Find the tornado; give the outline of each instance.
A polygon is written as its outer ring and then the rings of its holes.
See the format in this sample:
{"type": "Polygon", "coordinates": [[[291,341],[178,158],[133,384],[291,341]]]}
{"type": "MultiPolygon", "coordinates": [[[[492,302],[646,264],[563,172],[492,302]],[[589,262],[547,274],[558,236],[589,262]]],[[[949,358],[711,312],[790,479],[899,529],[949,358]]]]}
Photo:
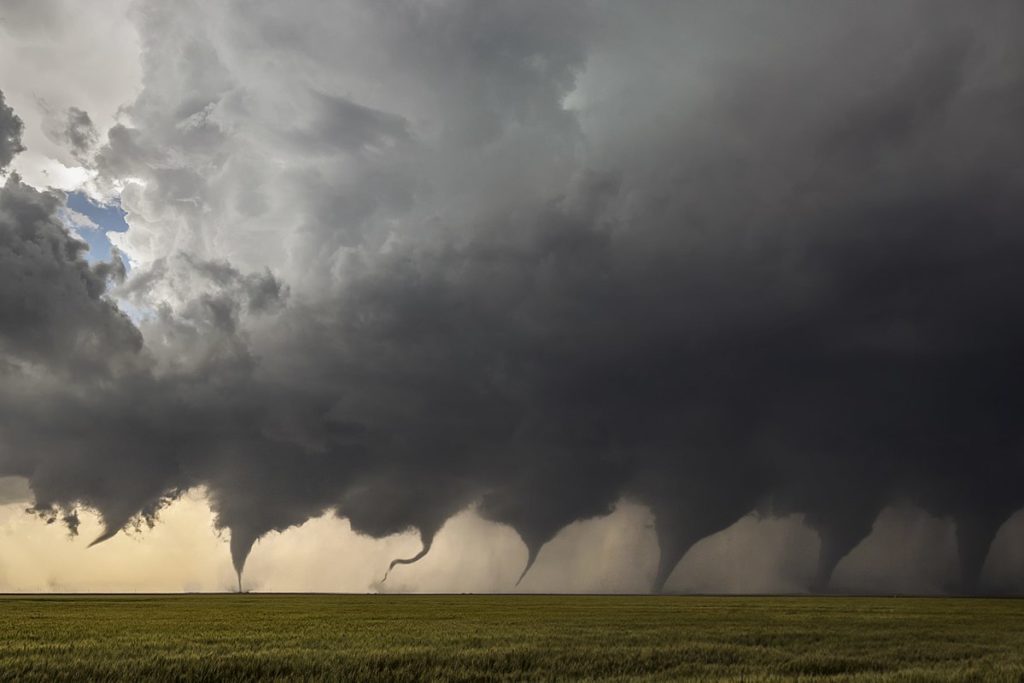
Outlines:
{"type": "Polygon", "coordinates": [[[1021,502],[1015,495],[1015,500],[1000,500],[996,497],[985,506],[961,511],[953,515],[960,573],[958,588],[960,592],[967,595],[976,594],[981,591],[981,576],[993,542],[1000,529],[1005,523],[1020,507],[1021,502]]]}
{"type": "Polygon", "coordinates": [[[242,578],[245,565],[252,548],[252,547],[260,535],[238,526],[233,526],[230,531],[230,540],[229,544],[232,563],[236,574],[238,593],[242,592],[242,578]]]}
{"type": "Polygon", "coordinates": [[[651,583],[653,593],[663,593],[669,577],[687,552],[699,541],[729,527],[750,510],[737,508],[723,514],[710,518],[677,508],[654,508],[655,526],[659,550],[659,559],[656,573],[651,583]]]}
{"type": "Polygon", "coordinates": [[[690,549],[702,539],[724,530],[753,510],[753,502],[743,496],[732,498],[714,498],[710,491],[702,495],[687,488],[680,492],[680,499],[648,501],[654,517],[654,523],[659,549],[659,560],[656,573],[652,581],[652,591],[656,593],[664,592],[665,584],[675,568],[690,549]]]}
{"type": "Polygon", "coordinates": [[[864,511],[836,510],[817,511],[806,518],[807,524],[818,533],[820,541],[815,573],[810,586],[811,593],[829,593],[831,579],[835,569],[841,560],[870,535],[879,511],[873,508],[864,511]]]}
{"type": "Polygon", "coordinates": [[[527,548],[527,560],[514,586],[519,586],[534,565],[541,550],[558,535],[561,530],[574,522],[607,516],[612,510],[618,497],[619,477],[616,466],[600,462],[595,466],[580,461],[577,456],[566,456],[555,451],[547,461],[542,460],[534,471],[519,474],[503,485],[487,492],[478,506],[478,511],[484,519],[511,527],[527,548]],[[581,472],[573,466],[590,467],[587,473],[590,478],[587,486],[580,486],[577,481],[581,472]]]}
{"type": "Polygon", "coordinates": [[[397,558],[391,561],[386,572],[381,580],[382,583],[386,581],[391,572],[396,566],[413,564],[419,561],[429,553],[434,539],[434,533],[425,534],[421,531],[421,550],[411,557],[407,558],[397,558]]]}
{"type": "Polygon", "coordinates": [[[518,587],[526,576],[534,564],[541,548],[535,544],[527,544],[527,560],[521,572],[514,585],[518,587]]]}
{"type": "Polygon", "coordinates": [[[121,527],[106,527],[102,533],[89,543],[87,547],[91,548],[100,544],[114,537],[121,529],[121,527]]]}

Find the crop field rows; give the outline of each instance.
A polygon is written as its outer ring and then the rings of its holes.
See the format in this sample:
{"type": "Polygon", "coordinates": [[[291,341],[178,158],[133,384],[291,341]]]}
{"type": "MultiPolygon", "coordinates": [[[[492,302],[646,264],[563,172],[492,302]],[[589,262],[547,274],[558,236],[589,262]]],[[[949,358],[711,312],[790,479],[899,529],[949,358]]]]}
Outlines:
{"type": "Polygon", "coordinates": [[[394,680],[702,680],[769,681],[795,679],[849,681],[1024,681],[1024,599],[617,596],[249,595],[71,596],[0,596],[0,679],[24,681],[81,680],[394,680]]]}

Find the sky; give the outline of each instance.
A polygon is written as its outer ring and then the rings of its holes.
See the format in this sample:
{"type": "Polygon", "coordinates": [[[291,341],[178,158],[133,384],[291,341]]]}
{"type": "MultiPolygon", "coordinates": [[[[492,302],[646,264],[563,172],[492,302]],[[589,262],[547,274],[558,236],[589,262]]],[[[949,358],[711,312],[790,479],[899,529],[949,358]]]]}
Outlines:
{"type": "Polygon", "coordinates": [[[0,591],[407,591],[1020,593],[1024,587],[1023,272],[1024,10],[1017,2],[802,3],[548,0],[263,1],[0,0],[0,591]]]}
{"type": "Polygon", "coordinates": [[[125,215],[116,197],[106,200],[93,198],[83,191],[75,191],[67,194],[64,212],[62,220],[76,235],[89,246],[84,255],[89,262],[103,262],[111,260],[112,247],[108,233],[122,233],[128,230],[128,226],[124,219],[125,215]]]}

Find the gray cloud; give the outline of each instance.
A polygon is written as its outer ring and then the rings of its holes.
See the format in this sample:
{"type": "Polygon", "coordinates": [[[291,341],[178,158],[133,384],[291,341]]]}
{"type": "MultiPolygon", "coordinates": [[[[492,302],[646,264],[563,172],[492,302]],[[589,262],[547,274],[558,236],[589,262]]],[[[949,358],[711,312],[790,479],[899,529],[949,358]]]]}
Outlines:
{"type": "Polygon", "coordinates": [[[989,545],[1006,519],[1023,506],[1020,408],[1024,241],[1020,238],[1022,57],[1011,27],[1021,11],[1009,2],[970,13],[954,4],[911,3],[881,10],[850,3],[812,8],[738,3],[713,8],[651,2],[643,10],[602,3],[442,3],[409,7],[356,2],[283,12],[275,6],[146,6],[140,13],[146,68],[143,91],[98,154],[101,182],[135,180],[121,196],[132,229],[118,242],[136,268],[112,293],[142,312],[134,324],[117,310],[106,288],[114,265],[90,266],[53,217],[60,200],[9,180],[0,225],[12,245],[1,273],[22,273],[0,304],[7,381],[0,391],[0,473],[29,477],[40,510],[98,509],[111,533],[189,487],[205,485],[239,573],[254,540],[332,509],[372,537],[417,529],[427,549],[446,519],[469,507],[518,531],[532,560],[566,525],[609,513],[623,497],[650,507],[661,552],[657,589],[694,544],[751,513],[801,516],[822,540],[813,587],[825,589],[837,564],[866,537],[887,505],[908,502],[955,523],[963,590],[976,590],[989,545]]]}
{"type": "Polygon", "coordinates": [[[15,155],[22,150],[21,141],[22,123],[20,119],[6,103],[1,92],[0,94],[0,170],[5,170],[15,155]]]}
{"type": "Polygon", "coordinates": [[[19,477],[2,477],[0,480],[0,505],[5,505],[11,503],[27,502],[31,500],[31,494],[26,479],[19,477]]]}
{"type": "MultiPolygon", "coordinates": [[[[124,280],[124,265],[116,255],[109,263],[90,264],[83,258],[87,246],[70,235],[56,216],[64,198],[55,193],[40,192],[22,183],[18,175],[12,173],[0,192],[0,350],[8,363],[19,360],[75,373],[101,371],[119,353],[138,351],[142,344],[141,336],[125,315],[104,295],[110,281],[124,280]]],[[[10,149],[18,151],[20,123],[8,110],[10,132],[0,136],[10,140],[10,149]]]]}
{"type": "Polygon", "coordinates": [[[73,154],[78,157],[86,157],[98,140],[98,134],[88,113],[75,107],[70,107],[67,113],[67,122],[64,134],[73,154]]]}

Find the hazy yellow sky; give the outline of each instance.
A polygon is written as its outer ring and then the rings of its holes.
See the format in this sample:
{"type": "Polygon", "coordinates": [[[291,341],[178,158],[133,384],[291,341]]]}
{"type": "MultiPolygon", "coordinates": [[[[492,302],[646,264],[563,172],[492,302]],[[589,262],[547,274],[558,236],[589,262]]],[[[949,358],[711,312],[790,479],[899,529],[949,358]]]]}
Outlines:
{"type": "MultiPolygon", "coordinates": [[[[646,591],[655,569],[656,545],[649,512],[641,506],[623,502],[609,518],[573,523],[543,550],[536,564],[518,588],[514,585],[526,557],[526,549],[511,529],[482,520],[472,509],[453,518],[438,535],[431,553],[416,565],[398,567],[384,584],[378,583],[391,559],[416,553],[419,541],[412,533],[376,540],[353,533],[346,521],[327,514],[283,533],[271,533],[256,545],[243,576],[246,589],[264,591],[410,591],[433,592],[533,591],[646,591]]],[[[123,533],[91,549],[88,544],[101,530],[95,515],[84,511],[79,537],[71,537],[60,524],[49,524],[25,512],[27,501],[0,504],[0,592],[233,591],[235,582],[225,533],[217,534],[203,491],[197,489],[164,510],[155,528],[123,533]]],[[[699,542],[678,567],[667,585],[671,590],[713,592],[801,591],[814,567],[817,537],[797,519],[759,519],[751,514],[726,531],[699,542]]],[[[836,573],[837,585],[866,590],[909,590],[940,591],[957,570],[952,526],[911,508],[891,508],[881,515],[874,534],[841,563],[836,573]]],[[[1024,569],[1024,552],[1012,540],[1024,531],[1024,514],[1018,514],[1006,525],[995,542],[986,574],[992,579],[1009,582],[1024,569]]],[[[6,479],[2,488],[6,501],[29,493],[19,481],[6,479]]]]}

